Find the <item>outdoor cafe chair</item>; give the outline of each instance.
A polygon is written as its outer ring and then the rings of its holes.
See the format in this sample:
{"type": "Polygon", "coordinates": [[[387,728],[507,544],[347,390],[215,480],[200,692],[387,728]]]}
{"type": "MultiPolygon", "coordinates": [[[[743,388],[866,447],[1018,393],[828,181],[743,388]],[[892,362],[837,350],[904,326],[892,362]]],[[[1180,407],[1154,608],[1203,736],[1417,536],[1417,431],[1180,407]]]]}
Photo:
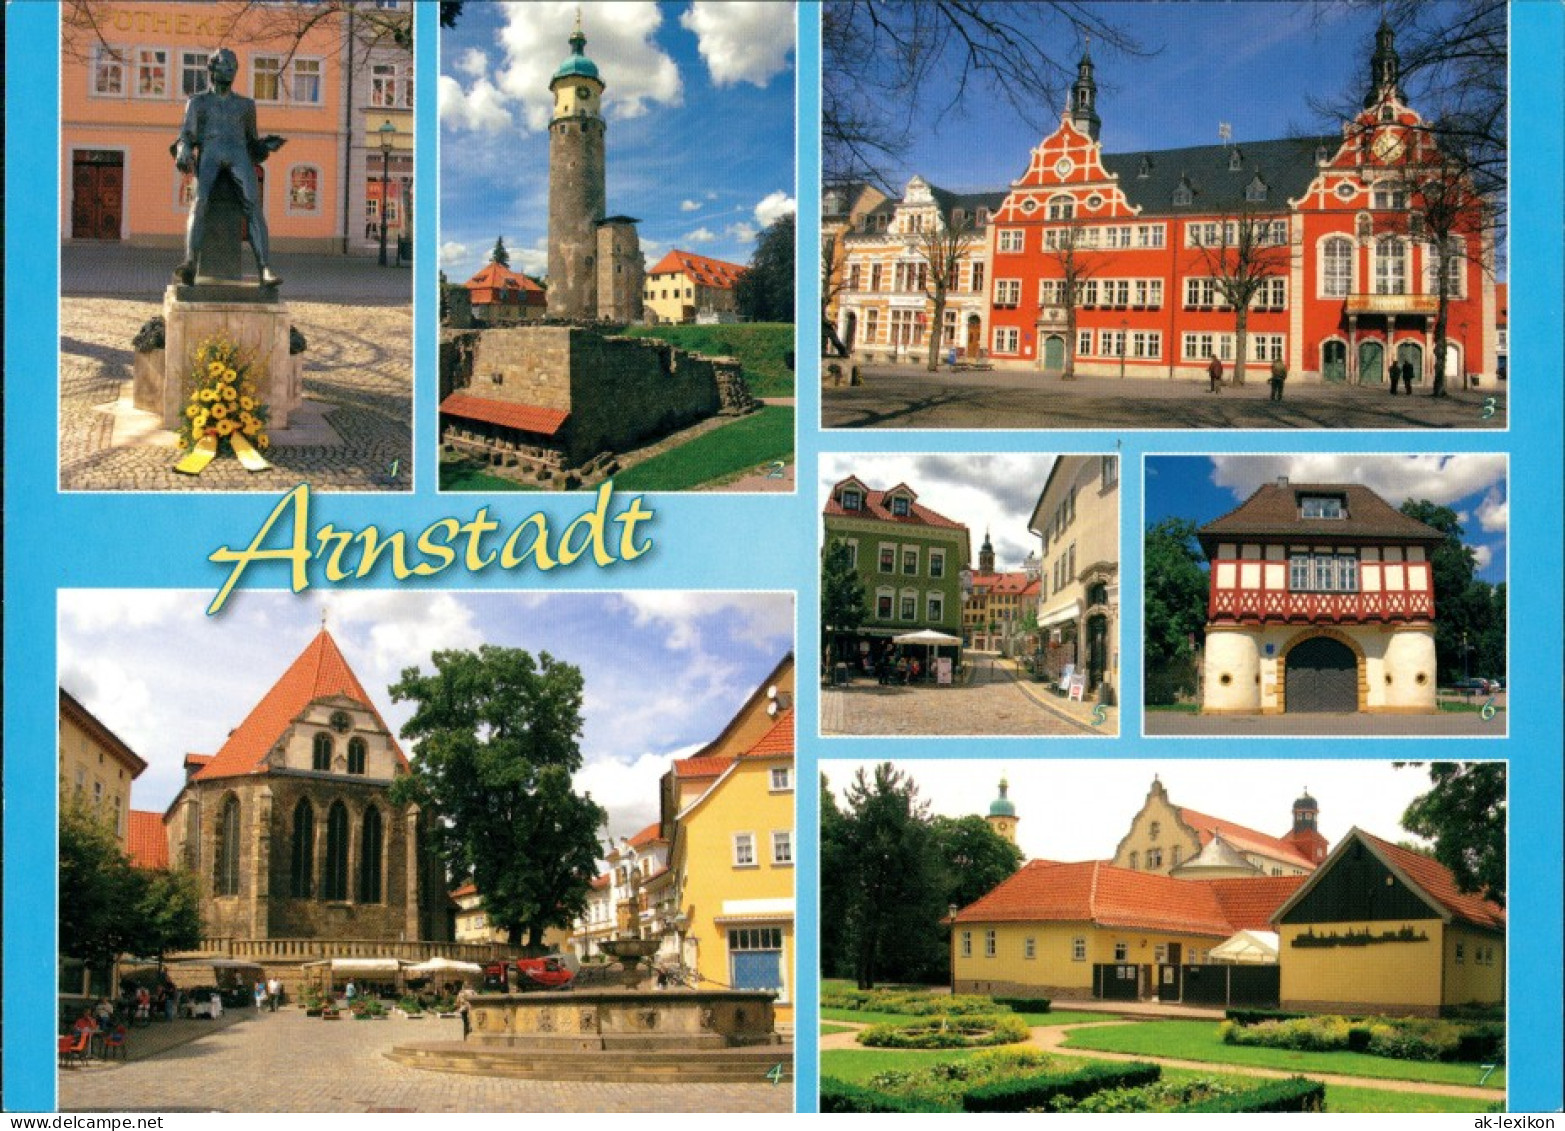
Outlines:
{"type": "Polygon", "coordinates": [[[60,1066],[67,1067],[73,1064],[79,1065],[85,1062],[89,1054],[91,1035],[90,1030],[81,1030],[72,1035],[59,1036],[57,1048],[60,1066]]]}

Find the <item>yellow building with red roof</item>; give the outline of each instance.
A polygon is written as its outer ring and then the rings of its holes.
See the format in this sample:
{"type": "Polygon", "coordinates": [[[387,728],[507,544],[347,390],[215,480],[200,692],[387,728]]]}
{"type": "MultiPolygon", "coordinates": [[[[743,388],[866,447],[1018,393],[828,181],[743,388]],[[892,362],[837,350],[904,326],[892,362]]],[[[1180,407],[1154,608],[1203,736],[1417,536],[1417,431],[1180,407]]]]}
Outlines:
{"type": "Polygon", "coordinates": [[[114,832],[122,848],[126,848],[132,819],[130,800],[132,782],[147,768],[147,763],[71,694],[62,687],[59,691],[59,777],[61,802],[73,801],[97,813],[114,832]]]}
{"type": "Polygon", "coordinates": [[[694,756],[676,761],[663,780],[663,827],[669,837],[668,882],[684,967],[697,973],[702,985],[775,991],[779,1021],[791,1022],[795,997],[795,855],[794,665],[791,653],[749,698],[721,734],[694,756]]]}
{"type": "Polygon", "coordinates": [[[737,309],[734,287],[746,268],[739,265],[673,248],[648,271],[644,285],[644,309],[660,323],[692,323],[700,313],[733,314],[737,309]]]}

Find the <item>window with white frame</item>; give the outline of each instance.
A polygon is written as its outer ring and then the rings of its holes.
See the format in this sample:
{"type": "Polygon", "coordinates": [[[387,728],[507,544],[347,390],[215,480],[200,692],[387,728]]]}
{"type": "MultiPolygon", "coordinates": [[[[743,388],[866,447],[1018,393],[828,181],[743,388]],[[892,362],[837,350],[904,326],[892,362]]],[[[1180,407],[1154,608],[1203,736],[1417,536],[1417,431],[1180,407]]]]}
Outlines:
{"type": "Polygon", "coordinates": [[[960,935],[960,955],[963,957],[972,957],[972,932],[968,930],[963,930],[960,935]]]}
{"type": "Polygon", "coordinates": [[[413,69],[410,63],[405,65],[392,62],[372,64],[371,74],[370,105],[377,108],[402,108],[411,107],[413,103],[413,69]]]}
{"type": "Polygon", "coordinates": [[[1251,333],[1249,337],[1251,361],[1266,362],[1285,359],[1285,334],[1257,334],[1251,333]]]}
{"type": "Polygon", "coordinates": [[[1162,305],[1163,285],[1163,279],[1139,279],[1134,281],[1134,305],[1140,307],[1157,308],[1162,305]]]}
{"type": "Polygon", "coordinates": [[[121,96],[125,94],[126,48],[100,43],[94,46],[92,70],[92,94],[99,96],[121,96]]]}
{"type": "Polygon", "coordinates": [[[258,55],[252,56],[251,63],[252,74],[251,97],[258,102],[279,102],[282,98],[283,57],[276,55],[258,55]]]}
{"type": "Polygon", "coordinates": [[[858,511],[862,510],[864,498],[862,492],[854,488],[844,488],[840,494],[840,503],[843,509],[849,511],[858,511]]]}
{"type": "Polygon", "coordinates": [[[770,792],[788,792],[793,790],[793,768],[789,766],[777,766],[770,769],[770,792]]]}
{"type": "Polygon", "coordinates": [[[169,94],[169,51],[163,48],[139,47],[136,54],[136,97],[141,98],[167,98],[169,94]]]}
{"type": "Polygon", "coordinates": [[[917,616],[917,593],[903,593],[900,598],[900,614],[899,619],[905,621],[914,621],[917,616]]]}
{"type": "Polygon", "coordinates": [[[1103,301],[1105,305],[1126,306],[1130,304],[1131,281],[1127,279],[1111,279],[1103,281],[1103,301]]]}
{"type": "Polygon", "coordinates": [[[855,292],[860,289],[861,275],[861,265],[857,263],[849,264],[847,282],[845,290],[855,292]]]}
{"type": "Polygon", "coordinates": [[[1114,357],[1121,357],[1125,354],[1126,335],[1124,331],[1102,330],[1100,334],[1100,352],[1103,356],[1114,357]]]}
{"type": "Polygon", "coordinates": [[[908,576],[914,576],[918,573],[919,551],[915,548],[903,548],[901,556],[902,574],[908,576]]]}
{"type": "Polygon", "coordinates": [[[1016,307],[1020,301],[1021,283],[1020,279],[996,279],[995,284],[995,305],[1002,307],[1016,307]]]}
{"type": "Polygon", "coordinates": [[[889,501],[889,507],[892,515],[902,517],[909,516],[911,503],[907,495],[895,495],[889,501]]]}
{"type": "Polygon", "coordinates": [[[931,548],[928,552],[929,577],[934,578],[940,578],[944,576],[945,550],[931,548]]]}
{"type": "Polygon", "coordinates": [[[987,929],[985,932],[985,957],[992,958],[996,956],[997,950],[996,929],[987,929]]]}
{"type": "Polygon", "coordinates": [[[876,615],[878,620],[887,621],[892,620],[894,595],[890,590],[881,590],[877,592],[876,605],[876,615]]]}
{"type": "Polygon", "coordinates": [[[881,544],[878,551],[878,567],[880,573],[887,574],[895,572],[896,548],[893,544],[881,544]]]}
{"type": "Polygon", "coordinates": [[[968,290],[973,293],[981,293],[984,287],[985,269],[983,262],[974,262],[970,264],[970,274],[968,290]]]}
{"type": "Polygon", "coordinates": [[[1326,240],[1322,246],[1321,291],[1323,297],[1345,298],[1352,293],[1352,283],[1354,248],[1352,241],[1345,237],[1333,237],[1326,240]]]}
{"type": "Polygon", "coordinates": [[[735,832],[733,836],[733,863],[735,867],[754,867],[757,863],[755,851],[755,840],[753,832],[735,832]]]}
{"type": "Polygon", "coordinates": [[[930,622],[936,624],[941,622],[943,618],[943,596],[936,593],[927,594],[926,604],[927,616],[930,622]]]}
{"type": "Polygon", "coordinates": [[[1004,354],[1013,354],[1018,351],[1019,341],[1019,330],[1014,327],[994,327],[993,332],[993,349],[995,353],[1004,354]]]}
{"type": "Polygon", "coordinates": [[[1046,210],[1046,218],[1051,221],[1071,220],[1074,216],[1075,210],[1074,197],[1064,194],[1053,196],[1048,202],[1046,210]]]}
{"type": "Polygon", "coordinates": [[[1346,514],[1342,499],[1336,496],[1304,496],[1300,502],[1300,517],[1304,519],[1326,519],[1339,520],[1345,518],[1346,514]]]}
{"type": "Polygon", "coordinates": [[[1028,960],[1032,960],[1036,958],[1036,937],[1027,935],[1024,939],[1024,959],[1028,960]]]}
{"type": "Polygon", "coordinates": [[[1379,295],[1401,295],[1407,293],[1407,245],[1403,240],[1393,237],[1380,239],[1375,245],[1374,265],[1375,293],[1379,295]]]}
{"type": "Polygon", "coordinates": [[[1215,337],[1212,333],[1198,332],[1185,332],[1182,336],[1182,359],[1188,361],[1201,360],[1215,355],[1216,351],[1215,337]]]}
{"type": "Polygon", "coordinates": [[[289,91],[290,101],[296,105],[310,106],[322,104],[323,64],[321,59],[296,57],[292,62],[290,70],[289,91]]]}
{"type": "Polygon", "coordinates": [[[1131,342],[1130,355],[1135,358],[1156,360],[1161,357],[1161,331],[1134,331],[1131,336],[1131,342]]]}
{"type": "Polygon", "coordinates": [[[997,229],[997,251],[1007,253],[1020,252],[1024,250],[1024,230],[1018,229],[997,229]]]}
{"type": "Polygon", "coordinates": [[[772,849],[772,863],[778,865],[789,865],[793,863],[792,851],[791,830],[776,830],[771,833],[772,849]]]}
{"type": "Polygon", "coordinates": [[[1078,356],[1088,356],[1092,355],[1093,335],[1091,330],[1084,329],[1078,331],[1078,335],[1077,352],[1078,356]]]}
{"type": "Polygon", "coordinates": [[[1396,181],[1383,180],[1376,183],[1372,189],[1372,207],[1376,210],[1387,210],[1402,211],[1408,207],[1408,192],[1406,186],[1396,181]]]}
{"type": "Polygon", "coordinates": [[[1094,279],[1077,282],[1079,305],[1086,307],[1093,307],[1099,304],[1099,281],[1094,279]]]}
{"type": "Polygon", "coordinates": [[[871,308],[865,311],[864,332],[864,342],[871,344],[876,343],[879,339],[879,311],[875,308],[871,308]]]}
{"type": "Polygon", "coordinates": [[[1138,225],[1136,229],[1136,246],[1142,248],[1163,248],[1165,239],[1165,226],[1161,224],[1150,224],[1148,225],[1138,225]]]}
{"type": "Polygon", "coordinates": [[[204,52],[187,50],[180,53],[180,94],[187,99],[205,91],[209,88],[208,54],[204,52]]]}
{"type": "Polygon", "coordinates": [[[1118,456],[1104,456],[1101,463],[1100,478],[1102,490],[1107,491],[1118,485],[1118,456]]]}
{"type": "Polygon", "coordinates": [[[1257,310],[1284,310],[1287,306],[1287,279],[1280,277],[1262,279],[1252,299],[1251,308],[1257,310]]]}
{"type": "Polygon", "coordinates": [[[872,263],[870,272],[871,280],[870,290],[874,292],[878,292],[882,289],[884,270],[884,265],[880,263],[872,263]]]}
{"type": "Polygon", "coordinates": [[[1071,941],[1071,957],[1072,961],[1082,962],[1086,960],[1087,954],[1087,946],[1086,937],[1077,935],[1073,937],[1071,941]]]}
{"type": "Polygon", "coordinates": [[[1118,941],[1114,943],[1114,961],[1120,963],[1126,962],[1128,959],[1129,948],[1127,943],[1118,941]]]}
{"type": "Polygon", "coordinates": [[[1211,308],[1216,304],[1217,298],[1215,279],[1208,277],[1187,277],[1185,281],[1185,307],[1190,308],[1211,308]]]}

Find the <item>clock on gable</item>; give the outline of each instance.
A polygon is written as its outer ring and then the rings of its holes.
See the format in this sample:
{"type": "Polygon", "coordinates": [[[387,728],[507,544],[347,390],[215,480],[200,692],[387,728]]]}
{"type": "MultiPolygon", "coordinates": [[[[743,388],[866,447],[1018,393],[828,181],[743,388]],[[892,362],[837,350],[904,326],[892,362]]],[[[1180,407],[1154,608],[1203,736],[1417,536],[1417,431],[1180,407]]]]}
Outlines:
{"type": "Polygon", "coordinates": [[[1399,160],[1405,149],[1405,144],[1400,134],[1392,131],[1383,131],[1377,136],[1372,144],[1372,151],[1377,159],[1384,163],[1389,164],[1399,160]]]}

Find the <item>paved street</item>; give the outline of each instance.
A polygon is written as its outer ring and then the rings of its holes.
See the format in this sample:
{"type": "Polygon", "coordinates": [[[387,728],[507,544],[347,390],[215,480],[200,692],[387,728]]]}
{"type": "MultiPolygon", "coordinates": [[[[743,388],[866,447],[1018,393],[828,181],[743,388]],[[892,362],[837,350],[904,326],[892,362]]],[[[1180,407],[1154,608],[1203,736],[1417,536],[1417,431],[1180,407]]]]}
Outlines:
{"type": "Polygon", "coordinates": [[[1507,386],[1454,391],[1440,400],[1416,390],[1414,397],[1388,395],[1386,389],[1289,381],[1284,402],[1270,402],[1268,384],[1256,371],[1243,387],[1225,387],[1219,395],[1207,392],[1206,381],[1088,378],[1065,382],[1034,371],[928,372],[918,367],[864,367],[864,384],[858,387],[825,387],[822,391],[822,424],[829,428],[954,429],[958,428],[1135,429],[1311,429],[1500,428],[1506,424],[1507,386]]]}
{"type": "Polygon", "coordinates": [[[1362,736],[1367,737],[1402,736],[1409,737],[1464,736],[1501,738],[1506,736],[1508,715],[1503,694],[1496,699],[1496,713],[1487,720],[1479,712],[1444,712],[1426,715],[1339,713],[1304,713],[1262,716],[1257,715],[1227,716],[1148,710],[1143,723],[1146,736],[1255,737],[1287,736],[1306,737],[1362,736]]]}
{"type": "Polygon", "coordinates": [[[461,1024],[453,1019],[324,1022],[289,1007],[277,1013],[246,1016],[241,1022],[145,1060],[60,1069],[58,1107],[64,1111],[375,1112],[641,1112],[645,1111],[786,1112],[793,1110],[792,1085],[564,1083],[498,1079],[426,1071],[397,1065],[382,1055],[395,1044],[418,1040],[457,1039],[461,1024]]]}
{"type": "Polygon", "coordinates": [[[1043,691],[1019,683],[1008,668],[979,658],[973,661],[978,672],[972,684],[957,686],[879,686],[874,680],[862,678],[848,686],[821,689],[821,734],[826,735],[878,735],[945,736],[998,735],[1078,737],[1117,734],[1117,715],[1110,715],[1100,727],[1078,721],[1048,704],[1043,691]]]}
{"type": "Polygon", "coordinates": [[[296,326],[309,341],[302,370],[307,413],[319,426],[295,438],[279,433],[268,456],[274,468],[253,475],[228,458],[217,459],[198,476],[177,475],[170,432],[154,432],[142,442],[112,445],[114,418],[106,409],[121,397],[134,372],[131,340],[145,321],[162,312],[162,292],[168,276],[170,252],[68,244],[62,248],[62,299],[60,309],[60,440],[62,490],[207,491],[245,490],[281,493],[306,480],[317,490],[409,490],[412,482],[412,315],[408,300],[410,273],[342,257],[278,257],[285,295],[296,326]]]}

